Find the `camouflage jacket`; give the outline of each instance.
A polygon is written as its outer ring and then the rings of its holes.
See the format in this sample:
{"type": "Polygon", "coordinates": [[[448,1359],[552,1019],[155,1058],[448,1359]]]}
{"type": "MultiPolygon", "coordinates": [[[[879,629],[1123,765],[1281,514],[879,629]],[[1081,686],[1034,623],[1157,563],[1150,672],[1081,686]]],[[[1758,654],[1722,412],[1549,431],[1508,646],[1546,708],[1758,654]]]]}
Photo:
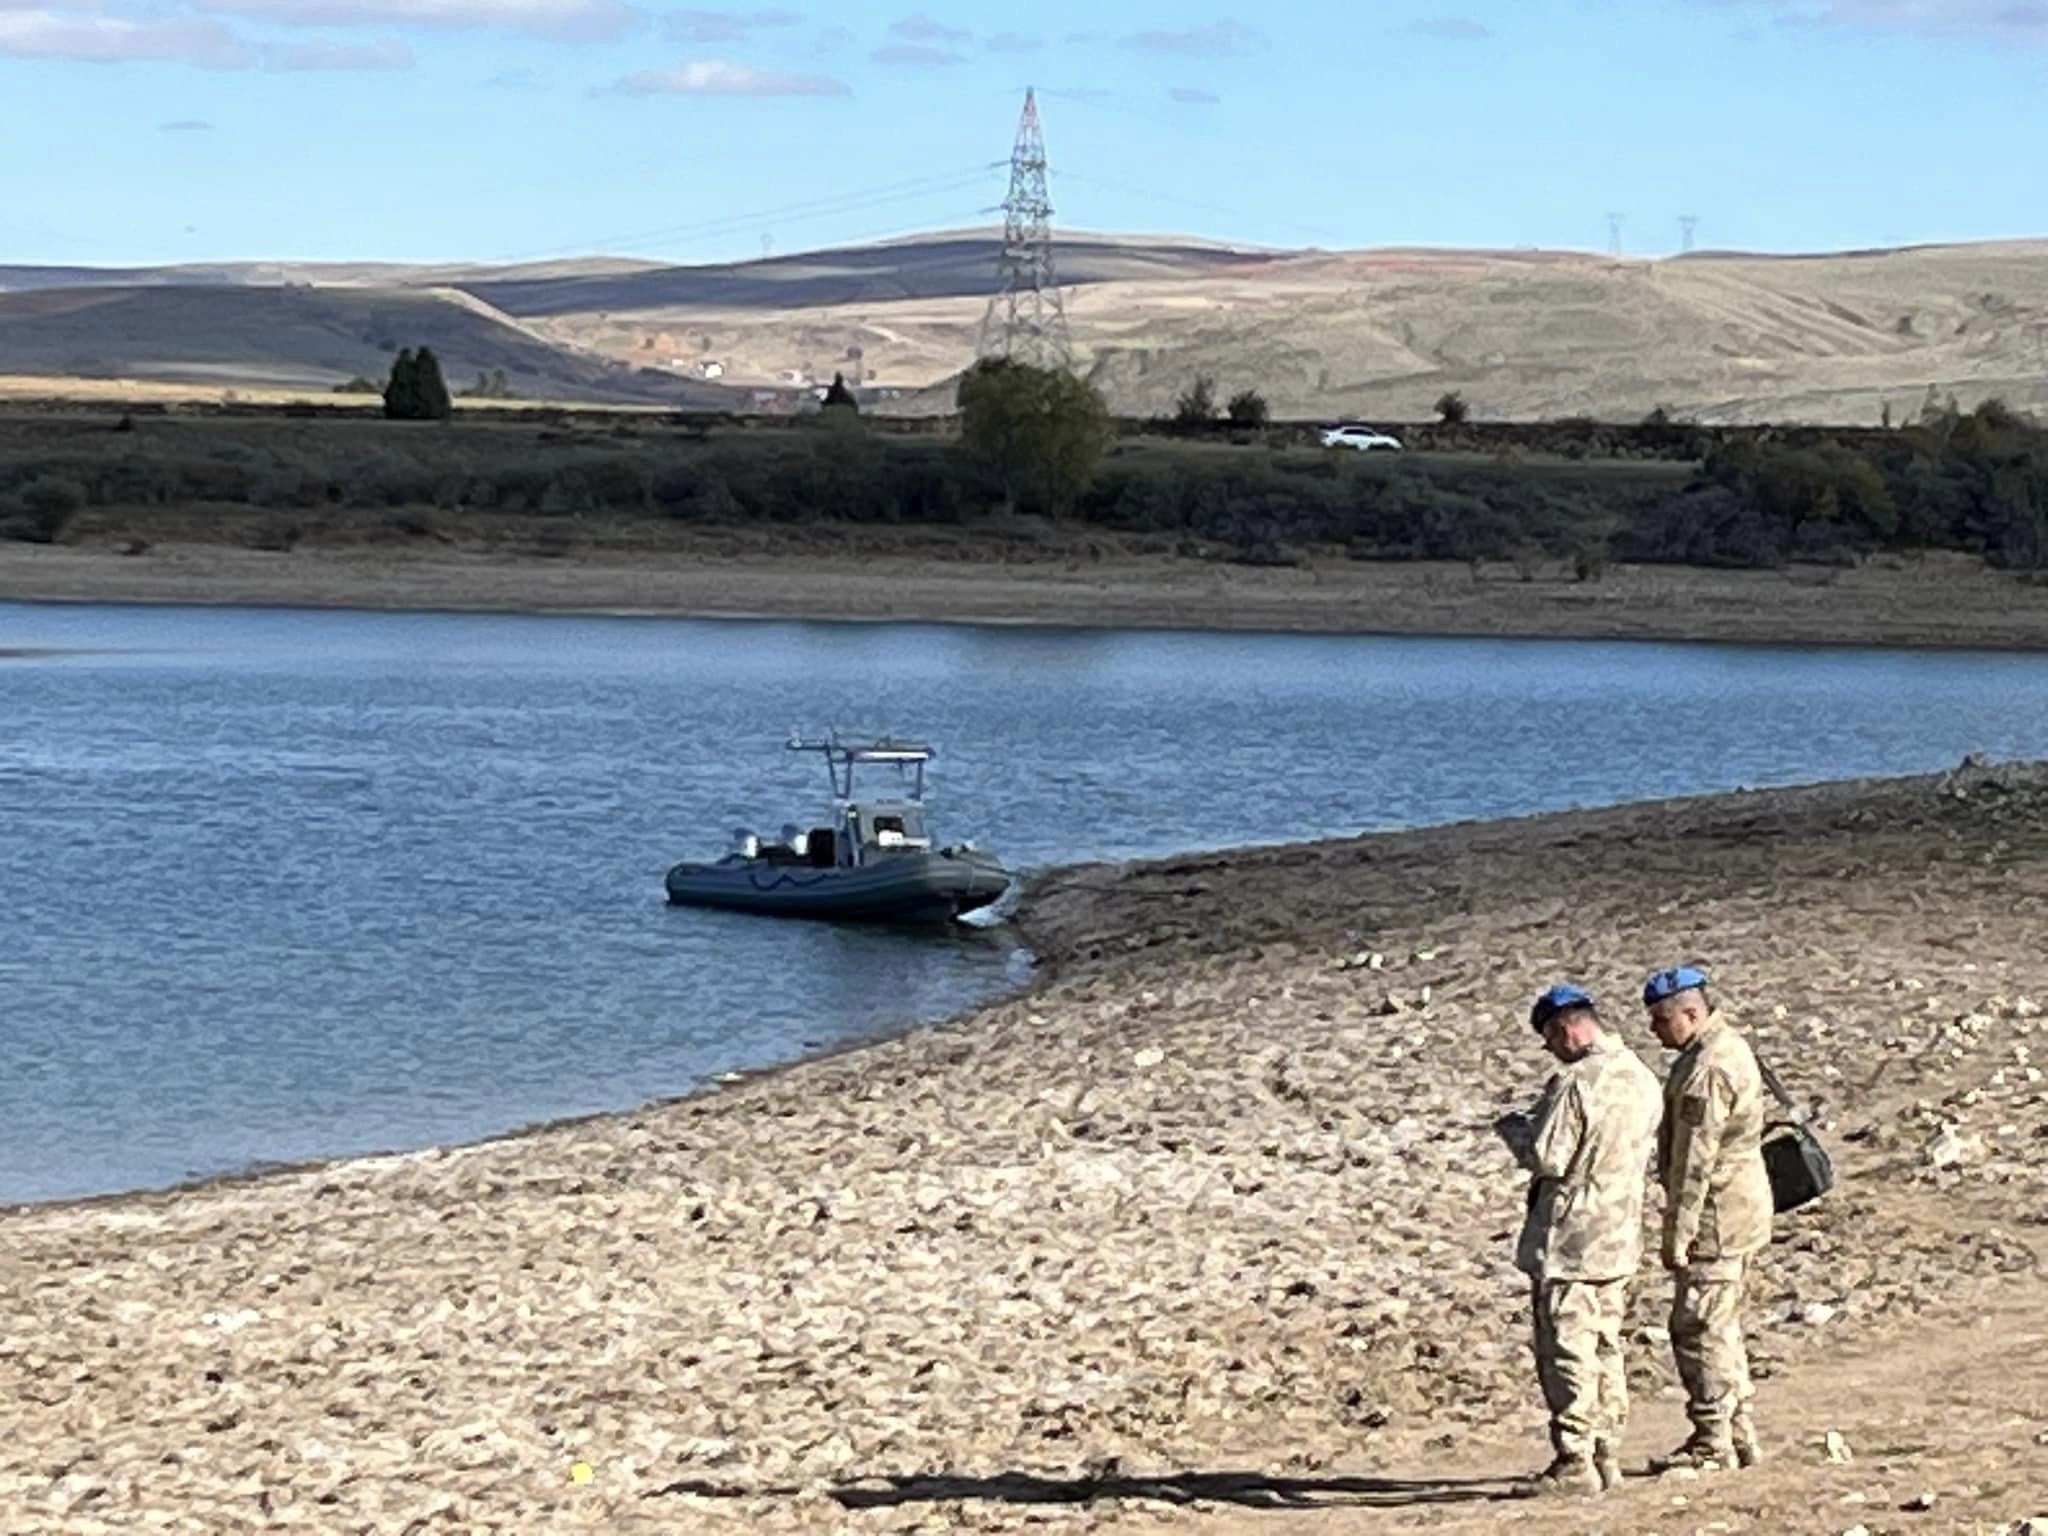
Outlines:
{"type": "Polygon", "coordinates": [[[1665,1263],[1675,1268],[1756,1253],[1769,1243],[1773,1204],[1760,1146],[1765,1118],[1765,1093],[1755,1056],[1746,1041],[1715,1014],[1691,1044],[1678,1054],[1664,1086],[1664,1117],[1659,1135],[1658,1164],[1666,1201],[1663,1238],[1665,1263]]]}
{"type": "Polygon", "coordinates": [[[1514,1148],[1518,1158],[1532,1175],[1526,1215],[1517,1249],[1517,1267],[1542,1280],[1609,1280],[1633,1275],[1640,1260],[1643,1199],[1660,1106],[1656,1077],[1624,1043],[1604,1032],[1584,1057],[1559,1067],[1531,1116],[1530,1136],[1514,1148]]]}

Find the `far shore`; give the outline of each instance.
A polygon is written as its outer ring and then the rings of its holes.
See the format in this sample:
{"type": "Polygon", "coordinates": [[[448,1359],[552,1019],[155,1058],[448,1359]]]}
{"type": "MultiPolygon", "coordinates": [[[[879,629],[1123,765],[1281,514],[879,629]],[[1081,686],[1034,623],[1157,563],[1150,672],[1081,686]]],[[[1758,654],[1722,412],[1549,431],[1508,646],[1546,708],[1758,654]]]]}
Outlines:
{"type": "Polygon", "coordinates": [[[710,529],[661,548],[600,547],[568,558],[441,546],[304,546],[282,553],[203,543],[156,543],[131,555],[107,544],[0,545],[0,599],[53,601],[965,623],[1367,634],[1609,639],[2018,650],[2048,650],[2048,588],[1956,554],[1877,559],[1854,568],[1731,571],[1672,566],[1621,566],[1583,582],[1552,566],[1523,575],[1510,565],[1360,562],[1332,555],[1269,568],[1087,545],[1017,558],[958,536],[915,537],[875,554],[834,536],[772,535],[710,529]]]}

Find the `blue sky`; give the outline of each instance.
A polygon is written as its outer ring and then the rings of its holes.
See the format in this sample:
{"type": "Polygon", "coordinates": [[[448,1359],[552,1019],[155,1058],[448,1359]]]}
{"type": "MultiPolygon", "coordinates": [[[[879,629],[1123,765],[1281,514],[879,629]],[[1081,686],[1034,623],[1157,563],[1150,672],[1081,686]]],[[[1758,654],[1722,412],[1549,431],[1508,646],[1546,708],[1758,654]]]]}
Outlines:
{"type": "Polygon", "coordinates": [[[1060,225],[1332,247],[1403,243],[1606,248],[1612,210],[1634,254],[1675,250],[1681,214],[1696,215],[1701,246],[1811,250],[2042,233],[2040,149],[2048,139],[2048,0],[1285,0],[1265,5],[1048,0],[1002,9],[935,0],[709,9],[648,0],[0,0],[0,262],[128,263],[267,258],[508,260],[597,251],[683,261],[737,259],[990,219],[1025,85],[1039,88],[1060,225]]]}

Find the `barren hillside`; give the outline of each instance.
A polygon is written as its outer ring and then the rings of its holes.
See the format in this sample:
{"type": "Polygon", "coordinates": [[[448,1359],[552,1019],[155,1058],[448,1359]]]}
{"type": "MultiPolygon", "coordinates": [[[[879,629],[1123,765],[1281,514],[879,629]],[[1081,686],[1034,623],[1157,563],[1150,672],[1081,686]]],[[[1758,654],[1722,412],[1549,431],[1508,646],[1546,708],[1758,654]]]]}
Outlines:
{"type": "Polygon", "coordinates": [[[552,399],[721,401],[721,392],[669,375],[646,375],[566,344],[545,340],[460,290],[225,285],[197,286],[44,288],[0,295],[0,374],[215,383],[222,387],[325,389],[358,374],[381,380],[400,346],[432,346],[457,390],[480,372],[503,369],[510,387],[523,394],[552,399]]]}
{"type": "MultiPolygon", "coordinates": [[[[1539,252],[1207,253],[1203,261],[1148,271],[1083,273],[1064,296],[1079,359],[1121,412],[1164,412],[1197,372],[1213,374],[1224,392],[1255,386],[1283,416],[1425,417],[1444,390],[1460,390],[1483,417],[1534,418],[1581,414],[1628,420],[1659,404],[1717,422],[1786,419],[1875,423],[1887,406],[1899,417],[1916,411],[1929,386],[1968,405],[1994,394],[2020,405],[2048,405],[2048,244],[1923,249],[1802,259],[1707,254],[1654,263],[1539,252]]],[[[536,323],[548,334],[617,356],[650,353],[676,363],[715,358],[728,378],[774,378],[785,368],[824,378],[839,368],[872,384],[917,390],[948,379],[972,358],[986,285],[886,293],[886,273],[868,268],[868,294],[784,304],[758,289],[636,309],[556,313],[536,323]]],[[[945,408],[949,389],[903,407],[945,408]]],[[[657,291],[662,273],[621,284],[657,291]]]]}
{"type": "MultiPolygon", "coordinates": [[[[1481,418],[1637,417],[1657,404],[1710,421],[1790,420],[1862,423],[1914,414],[1930,388],[1967,406],[1994,394],[2020,406],[2048,407],[2048,241],[1778,257],[1713,252],[1660,261],[1624,261],[1580,253],[1419,249],[1283,252],[1169,239],[1073,234],[1057,252],[1078,360],[1124,414],[1163,412],[1198,372],[1213,375],[1223,393],[1257,387],[1283,417],[1425,418],[1445,390],[1461,391],[1481,418]]],[[[721,398],[705,385],[793,385],[846,377],[895,396],[884,409],[949,410],[951,378],[971,360],[994,277],[994,237],[973,230],[722,266],[665,267],[608,258],[509,268],[247,264],[121,272],[0,267],[0,325],[0,373],[219,380],[220,384],[332,383],[379,362],[378,341],[431,342],[460,372],[504,366],[520,389],[575,399],[721,398]],[[488,308],[467,313],[444,300],[457,287],[488,308]]]]}
{"type": "Polygon", "coordinates": [[[321,262],[284,259],[121,268],[25,266],[0,265],[0,293],[60,287],[116,287],[265,286],[290,285],[405,287],[437,286],[485,278],[497,281],[597,277],[663,268],[666,264],[634,258],[590,257],[492,267],[476,263],[426,264],[391,262],[321,262]]]}

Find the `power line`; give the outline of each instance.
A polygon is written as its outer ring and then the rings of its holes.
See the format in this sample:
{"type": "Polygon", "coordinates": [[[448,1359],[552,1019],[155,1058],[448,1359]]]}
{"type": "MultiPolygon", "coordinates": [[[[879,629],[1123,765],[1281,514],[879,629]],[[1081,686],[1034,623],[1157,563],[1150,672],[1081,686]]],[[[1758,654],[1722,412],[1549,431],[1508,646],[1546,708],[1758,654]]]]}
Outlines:
{"type": "Polygon", "coordinates": [[[774,215],[766,219],[755,216],[738,216],[677,231],[658,238],[644,237],[637,243],[643,248],[672,245],[685,240],[696,240],[743,233],[763,222],[779,226],[866,212],[873,209],[936,197],[980,185],[987,173],[984,168],[973,174],[895,194],[806,207],[801,211],[774,215]]]}
{"type": "MultiPolygon", "coordinates": [[[[1081,182],[1197,211],[1217,214],[1248,224],[1258,223],[1261,217],[1244,210],[1118,180],[1093,171],[1059,173],[1056,179],[1065,182],[1081,182]]],[[[1327,226],[1304,224],[1289,220],[1278,220],[1281,226],[1311,235],[1320,240],[1342,241],[1345,237],[1341,233],[1327,226]]]]}
{"type": "Polygon", "coordinates": [[[574,244],[504,256],[500,260],[510,262],[535,260],[616,246],[661,243],[759,229],[764,225],[806,221],[952,191],[976,184],[1004,162],[984,162],[974,166],[920,178],[720,216],[716,218],[582,240],[574,244]]]}

